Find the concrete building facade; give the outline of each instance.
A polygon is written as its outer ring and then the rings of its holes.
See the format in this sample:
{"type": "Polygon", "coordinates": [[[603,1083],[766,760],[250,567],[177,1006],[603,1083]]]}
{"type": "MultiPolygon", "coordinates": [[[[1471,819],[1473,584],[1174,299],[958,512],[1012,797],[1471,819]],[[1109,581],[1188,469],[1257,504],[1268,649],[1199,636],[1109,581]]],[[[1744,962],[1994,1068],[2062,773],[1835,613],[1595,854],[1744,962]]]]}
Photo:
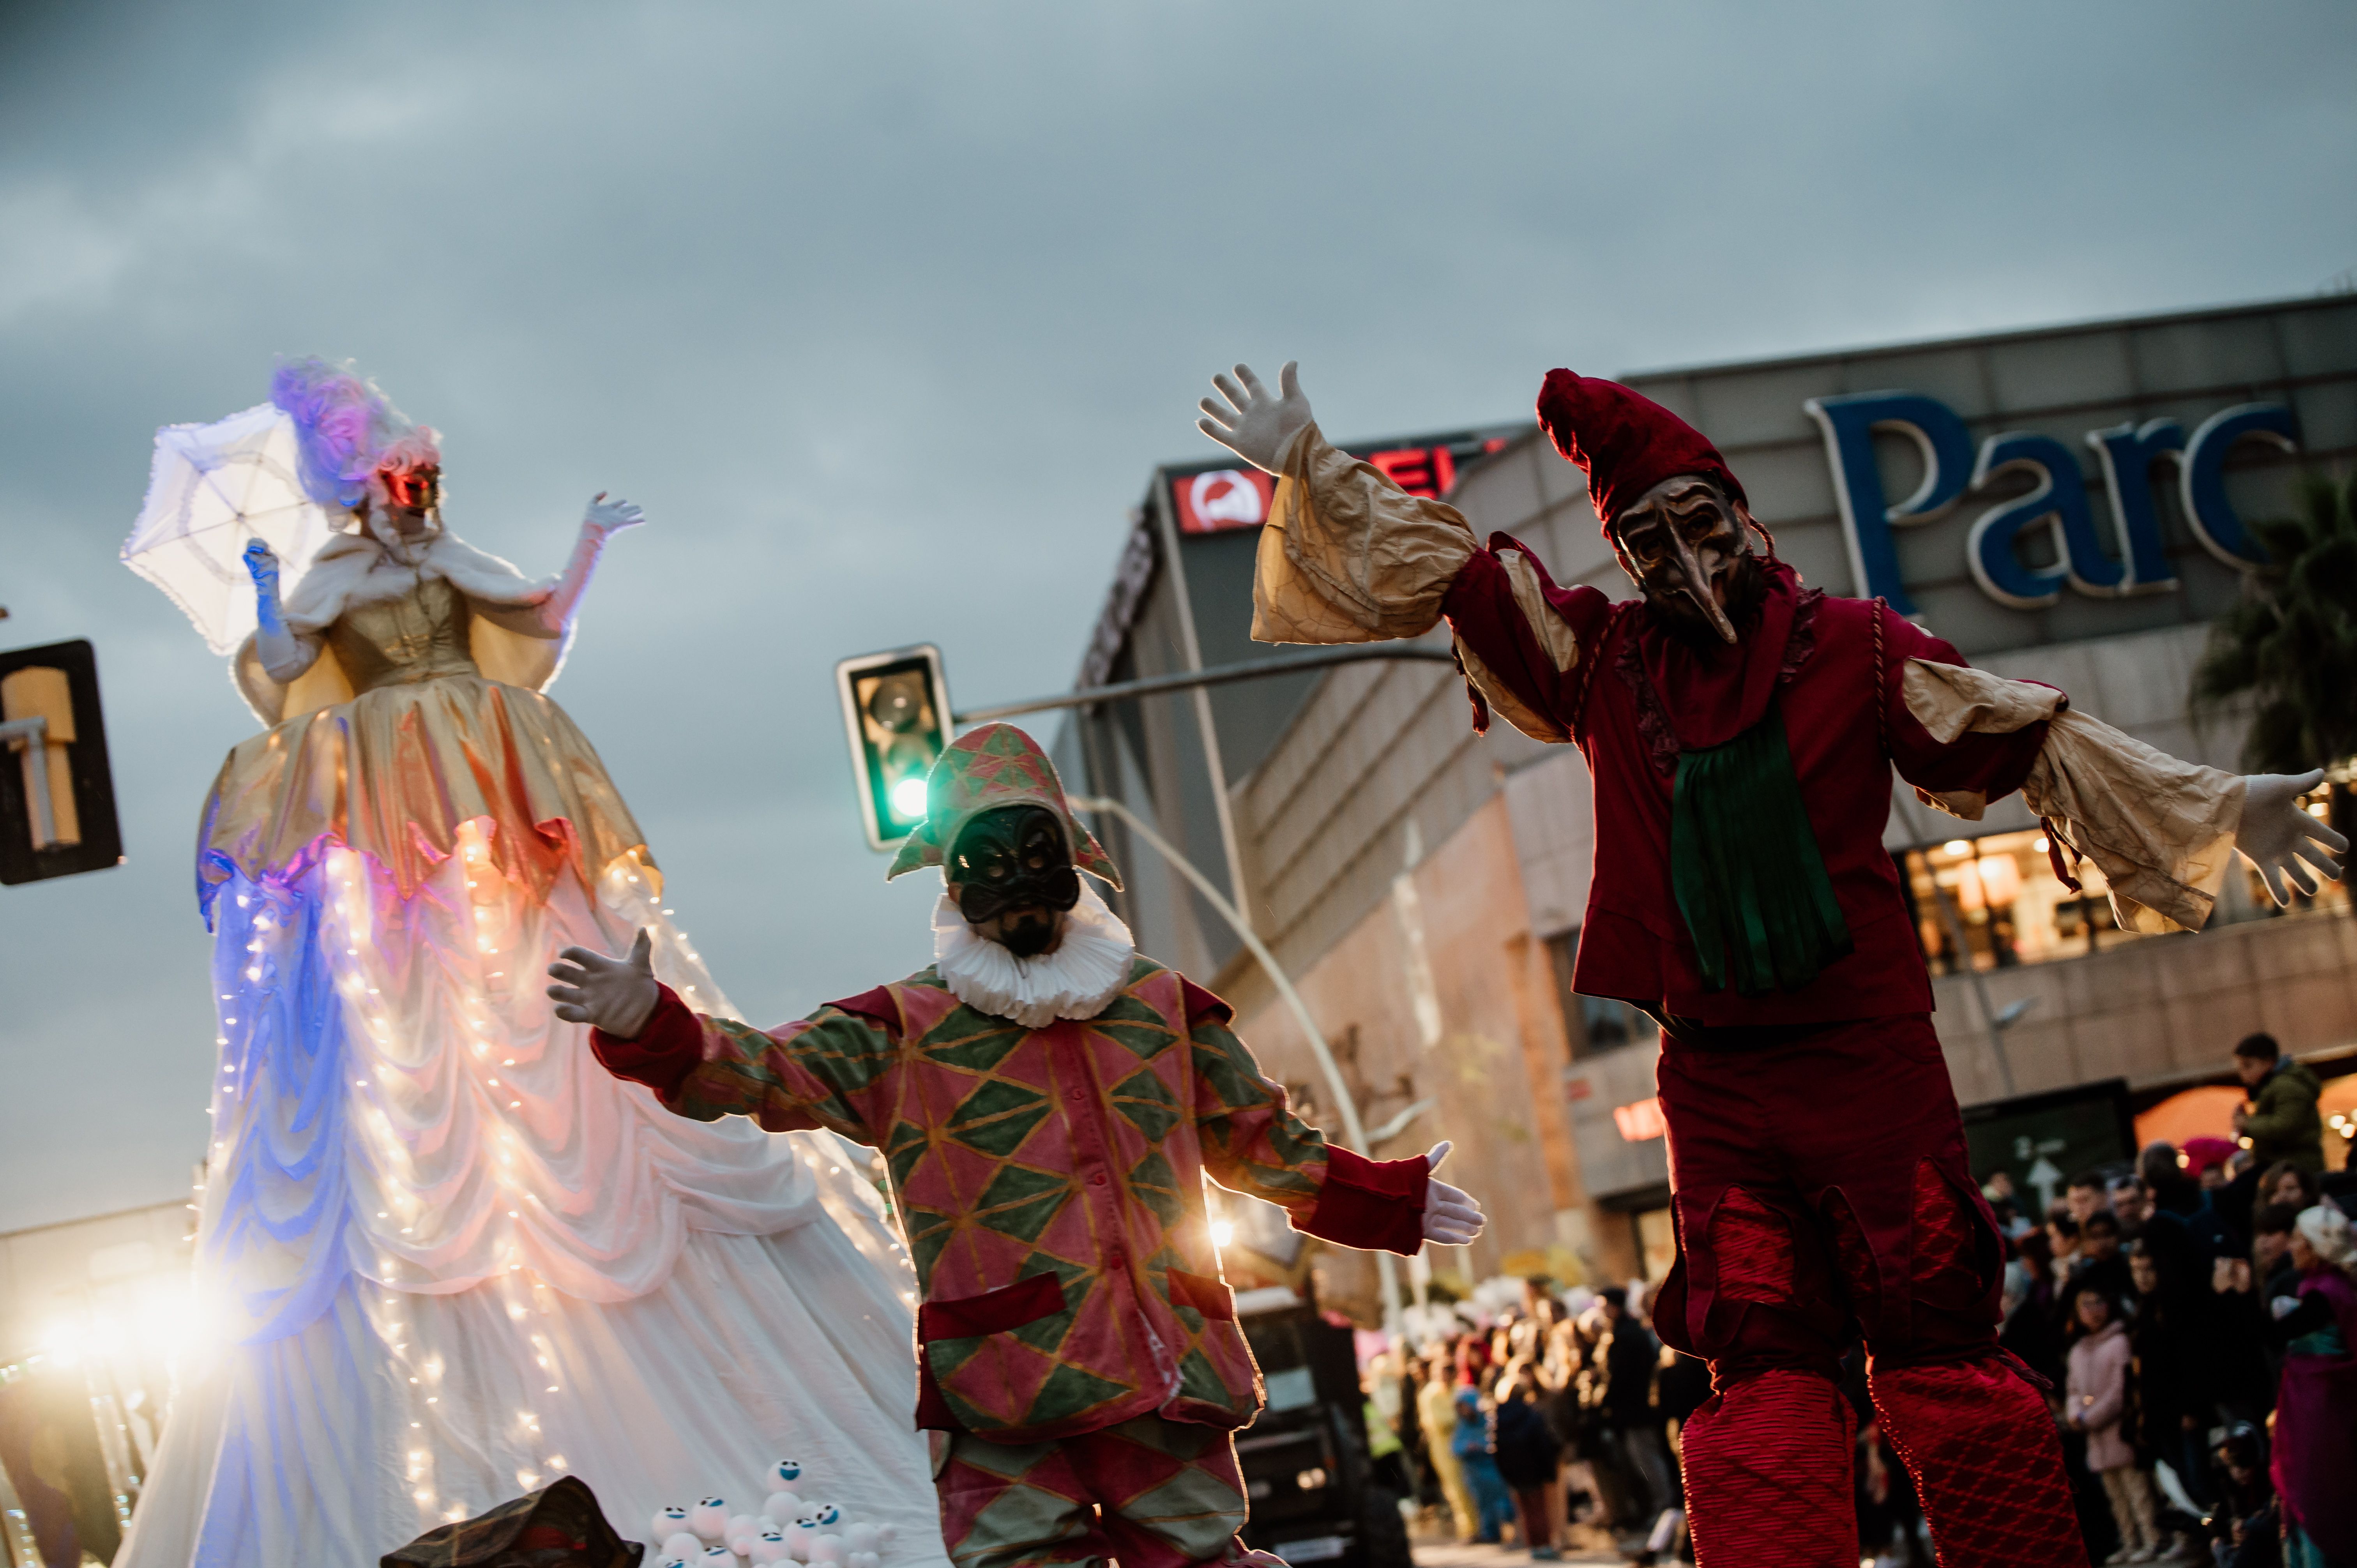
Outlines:
{"type": "MultiPolygon", "coordinates": [[[[1651,1082],[1658,1044],[1652,1022],[1622,1004],[1569,991],[1594,831],[1584,758],[1498,726],[1474,737],[1462,682],[1447,664],[1378,662],[1081,712],[1058,747],[1068,771],[1150,817],[1233,897],[1308,999],[1372,1125],[1422,1106],[1379,1155],[1457,1140],[1456,1179],[1489,1199],[1495,1223],[1469,1257],[1433,1260],[1436,1270],[1658,1276],[1669,1259],[1665,1154],[1651,1082]]],[[[1987,669],[2061,687],[2083,708],[2169,753],[2236,769],[2241,716],[2190,717],[2188,684],[2214,618],[2251,588],[2243,520],[2287,511],[2301,472],[2346,476],[2357,449],[2357,300],[2342,296],[1621,377],[1695,424],[1723,451],[1784,558],[1831,593],[1881,593],[1987,669]]],[[[2014,800],[1965,824],[1898,789],[1886,838],[1915,904],[1953,1077],[1965,1104],[2121,1077],[2143,1106],[2222,1073],[2233,1039],[2262,1027],[2332,1073],[2357,1061],[2357,927],[2341,887],[2277,915],[2238,870],[2205,932],[2139,938],[2114,929],[2099,876],[2075,894],[2053,876],[2037,822],[2014,800]]],[[[1270,655],[1246,638],[1254,527],[1188,534],[1171,526],[1173,471],[1157,474],[1082,684],[1270,655]]],[[[1481,536],[1502,530],[1534,548],[1559,583],[1631,592],[1600,536],[1581,478],[1534,427],[1495,434],[1454,467],[1448,496],[1481,536]]],[[[1291,1014],[1209,907],[1104,824],[1133,886],[1124,906],[1145,948],[1216,979],[1266,1066],[1315,1103],[1328,1095],[1291,1014]]],[[[1366,1303],[1372,1271],[1335,1257],[1331,1287],[1366,1303]]]]}

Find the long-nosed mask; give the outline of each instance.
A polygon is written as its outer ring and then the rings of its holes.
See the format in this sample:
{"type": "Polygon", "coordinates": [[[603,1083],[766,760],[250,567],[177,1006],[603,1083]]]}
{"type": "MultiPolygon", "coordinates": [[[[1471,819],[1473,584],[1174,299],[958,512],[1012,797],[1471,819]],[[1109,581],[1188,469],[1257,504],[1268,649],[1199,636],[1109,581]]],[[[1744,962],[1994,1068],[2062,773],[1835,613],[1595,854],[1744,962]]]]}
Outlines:
{"type": "Polygon", "coordinates": [[[1025,804],[988,810],[972,818],[958,834],[945,866],[949,893],[970,925],[1021,959],[1034,957],[1052,947],[1061,930],[1061,917],[1078,903],[1082,888],[1062,825],[1054,814],[1038,805],[1025,804]]]}
{"type": "Polygon", "coordinates": [[[1694,640],[1738,640],[1735,618],[1758,600],[1765,585],[1757,557],[1749,549],[1749,520],[1718,485],[1705,477],[1676,476],[1651,489],[1614,519],[1611,536],[1621,564],[1641,588],[1652,612],[1670,630],[1694,640]]]}

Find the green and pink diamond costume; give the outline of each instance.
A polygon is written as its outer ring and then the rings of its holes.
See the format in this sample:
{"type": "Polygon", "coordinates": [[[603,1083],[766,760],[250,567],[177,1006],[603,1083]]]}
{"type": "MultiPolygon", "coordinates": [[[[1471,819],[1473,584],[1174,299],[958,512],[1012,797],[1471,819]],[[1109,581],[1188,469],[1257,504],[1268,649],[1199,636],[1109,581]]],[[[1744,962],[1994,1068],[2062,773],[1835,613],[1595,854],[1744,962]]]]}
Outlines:
{"type": "MultiPolygon", "coordinates": [[[[1413,1254],[1420,1248],[1428,1166],[1423,1159],[1377,1163],[1335,1146],[1297,1117],[1230,1027],[1232,1010],[1217,997],[1149,958],[1133,956],[1125,981],[1093,1014],[1031,1027],[962,1003],[938,964],[769,1031],[694,1012],[671,990],[636,1041],[593,1036],[599,1058],[617,1074],[650,1085],[672,1112],[705,1122],[741,1114],[773,1131],[823,1128],[881,1151],[923,1294],[918,1326],[919,1425],[951,1434],[938,1482],[950,1554],[971,1568],[1120,1559],[1127,1568],[1237,1559],[1244,1501],[1227,1432],[1253,1421],[1263,1395],[1209,1231],[1203,1181],[1280,1205],[1299,1230],[1345,1245],[1413,1254]]],[[[997,807],[1037,803],[1064,822],[1077,865],[1112,882],[1111,862],[1070,811],[1051,763],[1022,730],[991,724],[955,741],[930,775],[928,822],[905,843],[889,875],[940,864],[967,820],[997,807]]]]}

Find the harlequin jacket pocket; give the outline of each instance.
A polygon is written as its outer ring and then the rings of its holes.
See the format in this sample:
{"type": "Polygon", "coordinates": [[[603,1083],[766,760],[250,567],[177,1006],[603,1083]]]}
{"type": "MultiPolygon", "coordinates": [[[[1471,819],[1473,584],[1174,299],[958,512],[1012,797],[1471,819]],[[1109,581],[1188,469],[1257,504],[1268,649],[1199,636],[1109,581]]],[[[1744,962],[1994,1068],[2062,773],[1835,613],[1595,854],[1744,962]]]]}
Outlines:
{"type": "Polygon", "coordinates": [[[920,1310],[918,1330],[920,1341],[928,1344],[938,1340],[985,1336],[1007,1331],[1062,1310],[1067,1304],[1059,1276],[1045,1273],[1021,1280],[1013,1284],[974,1296],[925,1303],[920,1310]]]}

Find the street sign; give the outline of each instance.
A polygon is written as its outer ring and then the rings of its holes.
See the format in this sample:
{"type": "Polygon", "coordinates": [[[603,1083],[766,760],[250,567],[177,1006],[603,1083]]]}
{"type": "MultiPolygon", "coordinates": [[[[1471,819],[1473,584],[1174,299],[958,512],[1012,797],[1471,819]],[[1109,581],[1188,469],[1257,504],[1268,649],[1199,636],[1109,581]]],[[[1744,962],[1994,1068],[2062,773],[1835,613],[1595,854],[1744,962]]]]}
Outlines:
{"type": "Polygon", "coordinates": [[[867,843],[873,849],[888,849],[905,838],[925,818],[927,774],[951,737],[952,713],[940,650],[927,644],[843,660],[834,668],[867,843]]]}
{"type": "Polygon", "coordinates": [[[2058,1090],[2021,1096],[1964,1108],[1963,1115],[1972,1174],[1975,1182],[1986,1183],[2000,1169],[2008,1173],[2027,1216],[2040,1221],[2073,1176],[2104,1165],[2132,1161],[2137,1153],[2126,1079],[2115,1078],[2058,1090]]]}
{"type": "Polygon", "coordinates": [[[0,885],[11,886],[112,867],[122,861],[122,848],[104,736],[94,651],[86,639],[0,652],[0,885]]]}

